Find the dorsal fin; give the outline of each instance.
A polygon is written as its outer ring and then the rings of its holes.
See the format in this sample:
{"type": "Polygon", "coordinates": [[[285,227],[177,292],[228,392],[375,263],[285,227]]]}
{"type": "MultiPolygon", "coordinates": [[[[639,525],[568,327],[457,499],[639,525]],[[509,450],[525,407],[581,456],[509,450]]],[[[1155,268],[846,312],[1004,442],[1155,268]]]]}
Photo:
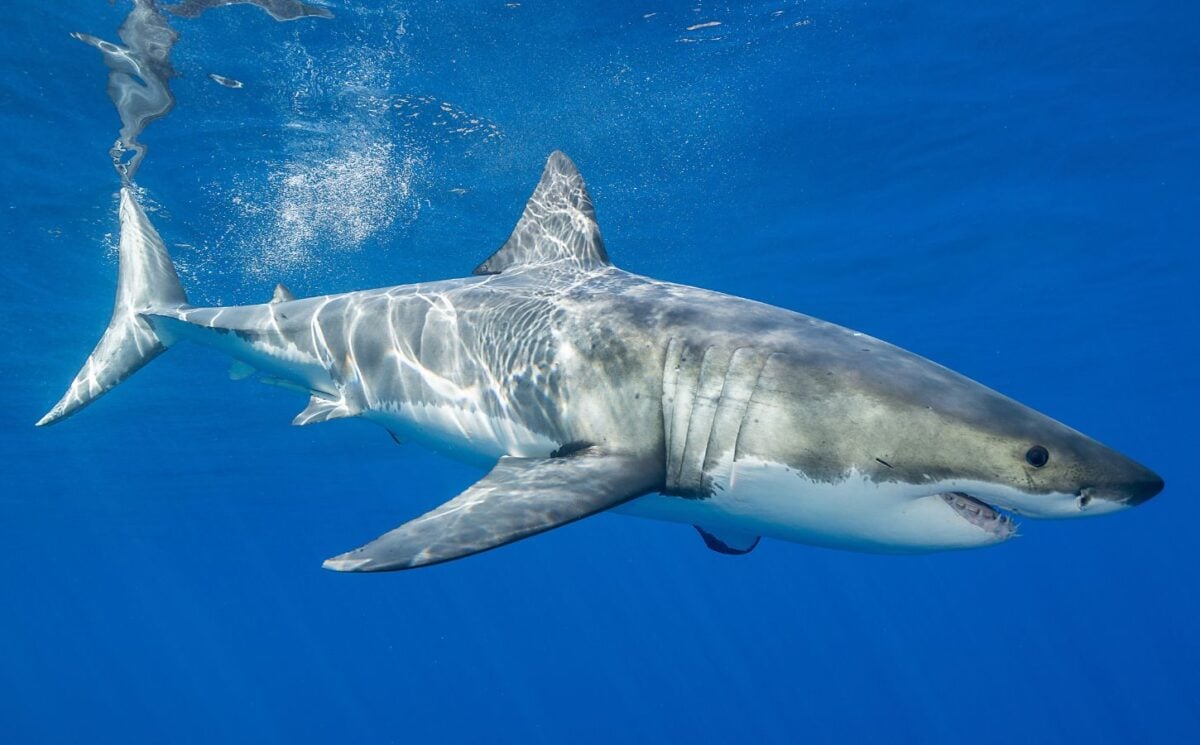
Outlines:
{"type": "Polygon", "coordinates": [[[512,234],[504,245],[474,270],[474,274],[496,274],[512,268],[552,265],[563,265],[583,270],[596,268],[610,264],[600,233],[593,206],[582,177],[573,162],[563,152],[555,151],[550,155],[540,180],[512,234]]]}
{"type": "Polygon", "coordinates": [[[275,304],[295,300],[295,296],[291,290],[285,285],[283,283],[279,283],[275,286],[270,303],[275,304]]]}

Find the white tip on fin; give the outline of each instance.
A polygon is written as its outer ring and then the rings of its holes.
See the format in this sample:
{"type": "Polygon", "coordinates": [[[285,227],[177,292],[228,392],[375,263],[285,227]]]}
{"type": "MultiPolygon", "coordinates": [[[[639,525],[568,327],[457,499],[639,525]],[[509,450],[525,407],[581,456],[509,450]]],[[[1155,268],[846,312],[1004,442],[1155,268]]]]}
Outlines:
{"type": "Polygon", "coordinates": [[[347,559],[335,557],[325,560],[322,565],[324,569],[341,572],[350,572],[355,571],[367,564],[371,563],[372,559],[347,559]]]}

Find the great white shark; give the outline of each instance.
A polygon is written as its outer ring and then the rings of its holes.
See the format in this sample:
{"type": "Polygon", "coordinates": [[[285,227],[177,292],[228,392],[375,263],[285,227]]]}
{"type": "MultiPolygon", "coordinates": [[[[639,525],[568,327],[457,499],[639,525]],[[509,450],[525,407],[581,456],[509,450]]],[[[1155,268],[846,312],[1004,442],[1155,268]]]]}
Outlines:
{"type": "Polygon", "coordinates": [[[60,401],[37,424],[48,425],[78,412],[171,346],[186,339],[232,356],[237,377],[256,376],[310,396],[294,425],[355,416],[491,471],[457,497],[323,566],[340,571],[386,571],[430,565],[485,551],[606,510],[694,525],[708,546],[724,553],[746,553],[763,537],[872,552],[920,552],[996,545],[1015,535],[1014,515],[1059,518],[1110,513],[1144,502],[1162,490],[1163,480],[1151,470],[1073,429],[927,359],[855,331],[791,311],[724,294],[634,275],[611,264],[583,178],[565,154],[555,151],[509,240],[467,278],[297,299],[281,285],[266,305],[196,308],[189,303],[164,244],[129,187],[121,189],[119,267],[115,308],[104,335],[60,401]]]}

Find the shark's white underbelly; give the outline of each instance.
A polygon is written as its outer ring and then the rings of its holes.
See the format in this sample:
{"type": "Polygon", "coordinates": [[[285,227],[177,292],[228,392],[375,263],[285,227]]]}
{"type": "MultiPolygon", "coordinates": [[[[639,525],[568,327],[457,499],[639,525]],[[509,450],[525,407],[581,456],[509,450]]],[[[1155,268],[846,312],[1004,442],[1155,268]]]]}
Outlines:
{"type": "Polygon", "coordinates": [[[853,472],[843,480],[831,483],[810,480],[802,473],[781,464],[748,459],[712,473],[715,487],[713,496],[703,499],[656,495],[642,497],[615,509],[623,514],[696,525],[715,533],[725,530],[744,535],[758,535],[808,544],[864,551],[906,553],[992,545],[1004,539],[961,518],[939,494],[921,494],[908,485],[875,482],[853,472]]]}
{"type": "Polygon", "coordinates": [[[383,426],[401,439],[414,441],[458,460],[489,468],[502,455],[524,457],[546,457],[560,445],[510,418],[489,416],[478,404],[439,403],[435,404],[402,401],[374,407],[362,416],[383,426]]]}

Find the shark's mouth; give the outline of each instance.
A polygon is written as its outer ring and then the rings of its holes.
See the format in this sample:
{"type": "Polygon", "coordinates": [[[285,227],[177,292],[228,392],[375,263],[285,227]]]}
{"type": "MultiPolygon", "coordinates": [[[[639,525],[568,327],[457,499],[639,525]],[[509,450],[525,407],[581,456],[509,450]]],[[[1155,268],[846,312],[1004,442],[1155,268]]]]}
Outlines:
{"type": "Polygon", "coordinates": [[[941,498],[958,514],[972,524],[1002,539],[1007,539],[1016,533],[1017,523],[1005,512],[963,492],[949,492],[940,494],[941,498]]]}

